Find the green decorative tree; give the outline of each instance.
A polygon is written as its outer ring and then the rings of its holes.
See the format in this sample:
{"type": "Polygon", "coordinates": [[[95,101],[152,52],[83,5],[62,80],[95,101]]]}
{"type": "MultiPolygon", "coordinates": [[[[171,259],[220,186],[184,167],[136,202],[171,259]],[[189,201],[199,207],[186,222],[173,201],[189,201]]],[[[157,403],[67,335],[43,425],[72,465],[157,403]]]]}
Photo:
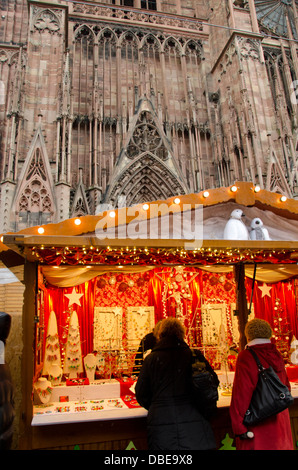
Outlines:
{"type": "Polygon", "coordinates": [[[125,450],[137,450],[133,442],[131,440],[125,450]]]}
{"type": "Polygon", "coordinates": [[[228,433],[227,433],[225,437],[221,442],[224,445],[218,449],[221,450],[237,450],[235,449],[237,448],[232,446],[233,442],[233,438],[230,437],[228,433]]]}

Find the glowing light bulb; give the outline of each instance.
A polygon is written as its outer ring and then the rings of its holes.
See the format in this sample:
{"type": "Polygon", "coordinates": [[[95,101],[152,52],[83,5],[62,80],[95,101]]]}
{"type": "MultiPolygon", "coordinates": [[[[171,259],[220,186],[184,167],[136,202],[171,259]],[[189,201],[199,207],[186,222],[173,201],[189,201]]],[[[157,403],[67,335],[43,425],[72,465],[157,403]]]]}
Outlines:
{"type": "Polygon", "coordinates": [[[39,227],[38,229],[38,233],[41,234],[43,234],[45,230],[44,229],[43,227],[39,227]]]}
{"type": "Polygon", "coordinates": [[[232,192],[236,192],[237,191],[237,187],[234,185],[230,188],[232,192]]]}
{"type": "Polygon", "coordinates": [[[177,196],[174,200],[175,205],[176,204],[179,204],[180,202],[180,200],[177,196]]]}
{"type": "Polygon", "coordinates": [[[75,225],[80,225],[81,224],[81,220],[78,218],[77,217],[74,221],[75,225]]]}

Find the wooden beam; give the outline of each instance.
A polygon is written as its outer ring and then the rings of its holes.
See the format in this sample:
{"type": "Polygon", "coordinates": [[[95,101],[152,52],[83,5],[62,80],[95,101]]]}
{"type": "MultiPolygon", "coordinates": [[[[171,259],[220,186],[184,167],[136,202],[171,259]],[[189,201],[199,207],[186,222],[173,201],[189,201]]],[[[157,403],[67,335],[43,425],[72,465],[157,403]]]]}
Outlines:
{"type": "Polygon", "coordinates": [[[245,268],[244,263],[239,263],[235,265],[234,271],[235,269],[236,291],[236,309],[238,321],[239,335],[239,347],[240,351],[244,349],[246,344],[246,338],[244,332],[245,326],[247,322],[248,318],[248,311],[247,302],[248,302],[246,294],[245,281],[245,268]]]}
{"type": "Polygon", "coordinates": [[[36,309],[37,275],[37,264],[26,261],[24,268],[24,281],[25,285],[22,322],[23,332],[23,343],[22,366],[21,382],[22,394],[22,398],[20,424],[20,429],[19,450],[32,448],[32,439],[31,424],[33,415],[32,394],[34,368],[32,350],[34,342],[34,325],[35,327],[34,318],[36,309]]]}

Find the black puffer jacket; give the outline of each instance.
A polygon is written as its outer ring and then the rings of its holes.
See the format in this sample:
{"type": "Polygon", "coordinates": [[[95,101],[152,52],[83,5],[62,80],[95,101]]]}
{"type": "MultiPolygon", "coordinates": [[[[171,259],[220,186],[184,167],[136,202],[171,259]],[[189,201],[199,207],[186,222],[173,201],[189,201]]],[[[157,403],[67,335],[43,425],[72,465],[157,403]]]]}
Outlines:
{"type": "MultiPolygon", "coordinates": [[[[0,450],[9,450],[11,446],[13,434],[13,423],[15,415],[14,406],[14,391],[9,366],[1,363],[0,366],[0,450]]],[[[11,316],[4,312],[0,312],[0,341],[4,343],[4,345],[9,334],[11,323],[11,316]]]]}
{"type": "Polygon", "coordinates": [[[164,338],[154,347],[151,353],[145,358],[136,386],[136,397],[140,405],[148,410],[147,424],[148,428],[148,442],[149,450],[194,450],[215,449],[215,440],[210,424],[200,413],[192,401],[191,378],[191,367],[192,357],[191,350],[185,342],[180,342],[175,338],[164,338]]]}
{"type": "Polygon", "coordinates": [[[14,392],[10,372],[7,364],[0,364],[0,450],[9,450],[11,446],[13,434],[13,424],[15,415],[14,406],[14,392]]]}

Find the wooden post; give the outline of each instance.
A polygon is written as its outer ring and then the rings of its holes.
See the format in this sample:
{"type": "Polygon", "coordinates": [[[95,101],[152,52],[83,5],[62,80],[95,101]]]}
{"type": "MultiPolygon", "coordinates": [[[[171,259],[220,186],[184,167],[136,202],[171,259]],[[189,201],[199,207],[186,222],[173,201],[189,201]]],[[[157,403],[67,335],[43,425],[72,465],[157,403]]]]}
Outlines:
{"type": "Polygon", "coordinates": [[[238,320],[239,335],[240,335],[239,343],[239,347],[240,351],[244,349],[246,344],[246,338],[244,332],[245,326],[248,320],[248,310],[246,293],[245,282],[245,268],[243,263],[238,263],[240,264],[235,265],[234,269],[236,284],[236,309],[238,320]]]}
{"type": "Polygon", "coordinates": [[[32,431],[31,423],[33,414],[32,393],[34,369],[33,357],[34,333],[34,318],[36,311],[36,296],[37,274],[37,267],[35,263],[26,261],[24,268],[24,279],[25,287],[24,296],[22,325],[23,329],[23,343],[22,366],[21,384],[22,390],[22,400],[20,426],[20,435],[19,446],[20,450],[30,450],[32,447],[32,431]]]}

